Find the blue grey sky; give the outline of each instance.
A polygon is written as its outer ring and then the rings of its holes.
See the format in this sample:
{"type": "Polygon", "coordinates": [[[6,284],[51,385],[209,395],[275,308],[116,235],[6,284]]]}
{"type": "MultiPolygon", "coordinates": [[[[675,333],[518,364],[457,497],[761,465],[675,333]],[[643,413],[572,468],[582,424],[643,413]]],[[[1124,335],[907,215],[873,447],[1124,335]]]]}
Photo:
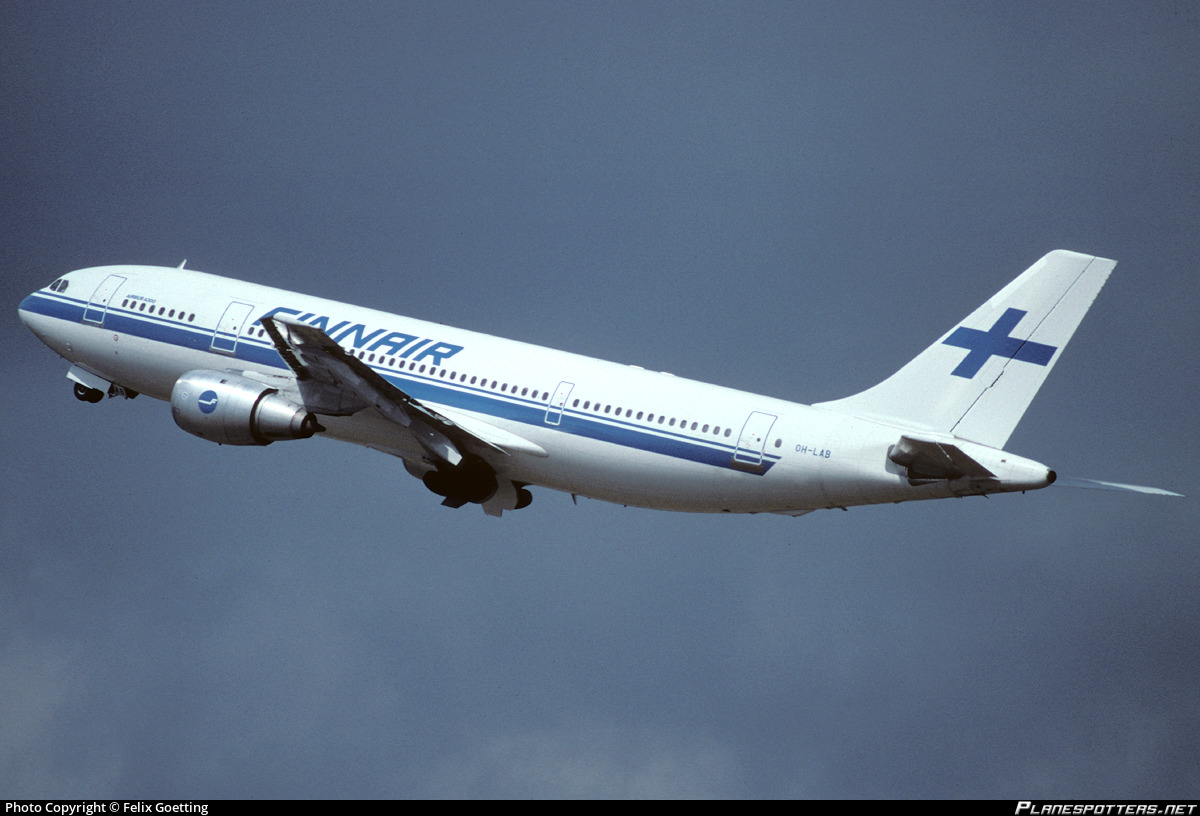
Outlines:
{"type": "Polygon", "coordinates": [[[1200,516],[1196,501],[1053,488],[1032,494],[815,513],[803,518],[697,516],[635,510],[538,490],[531,508],[496,519],[444,508],[392,458],[320,439],[239,451],[179,432],[166,404],[145,398],[89,406],[72,399],[64,364],[16,320],[20,298],[70,269],[110,263],[179,264],[805,402],[844,397],[885,378],[1047,251],[1060,247],[1117,258],[1118,268],[1007,447],[1068,475],[1158,485],[1196,496],[1200,213],[1200,11],[1194,3],[6,3],[0,13],[0,294],[6,387],[0,400],[0,777],[3,796],[65,798],[550,796],[1163,798],[1200,796],[1200,516]]]}

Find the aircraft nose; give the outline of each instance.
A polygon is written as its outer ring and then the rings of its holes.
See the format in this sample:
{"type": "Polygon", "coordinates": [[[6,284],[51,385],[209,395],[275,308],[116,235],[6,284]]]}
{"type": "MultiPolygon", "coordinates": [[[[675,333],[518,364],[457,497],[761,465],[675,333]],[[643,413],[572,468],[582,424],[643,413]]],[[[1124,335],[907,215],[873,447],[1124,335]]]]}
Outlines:
{"type": "Polygon", "coordinates": [[[18,307],[18,314],[23,323],[28,327],[30,324],[30,318],[32,311],[33,301],[36,294],[30,294],[22,300],[18,307]]]}
{"type": "Polygon", "coordinates": [[[38,293],[34,292],[24,298],[18,306],[18,315],[24,325],[41,341],[46,343],[46,334],[45,319],[40,312],[38,300],[38,293]]]}

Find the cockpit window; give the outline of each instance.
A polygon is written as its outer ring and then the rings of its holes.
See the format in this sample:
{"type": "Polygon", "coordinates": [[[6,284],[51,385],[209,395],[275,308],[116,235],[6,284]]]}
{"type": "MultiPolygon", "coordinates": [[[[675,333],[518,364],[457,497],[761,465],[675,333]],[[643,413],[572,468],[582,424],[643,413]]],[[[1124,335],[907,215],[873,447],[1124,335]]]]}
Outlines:
{"type": "Polygon", "coordinates": [[[64,278],[58,278],[49,287],[51,291],[60,292],[64,292],[67,288],[68,284],[68,280],[64,278]]]}

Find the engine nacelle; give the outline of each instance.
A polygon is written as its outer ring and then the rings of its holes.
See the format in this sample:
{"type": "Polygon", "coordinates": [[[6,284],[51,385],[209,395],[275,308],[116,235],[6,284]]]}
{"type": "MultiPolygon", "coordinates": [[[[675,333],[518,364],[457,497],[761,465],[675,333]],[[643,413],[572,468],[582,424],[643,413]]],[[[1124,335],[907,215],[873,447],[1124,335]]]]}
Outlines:
{"type": "Polygon", "coordinates": [[[239,375],[209,370],[194,370],[184,374],[174,385],[171,398],[172,415],[178,426],[189,433],[218,444],[239,445],[269,445],[272,441],[309,438],[322,429],[312,413],[279,395],[277,389],[239,375]]]}
{"type": "Polygon", "coordinates": [[[491,498],[497,491],[498,481],[494,470],[480,457],[469,454],[456,466],[443,465],[424,474],[422,479],[427,488],[451,501],[482,503],[491,498]]]}

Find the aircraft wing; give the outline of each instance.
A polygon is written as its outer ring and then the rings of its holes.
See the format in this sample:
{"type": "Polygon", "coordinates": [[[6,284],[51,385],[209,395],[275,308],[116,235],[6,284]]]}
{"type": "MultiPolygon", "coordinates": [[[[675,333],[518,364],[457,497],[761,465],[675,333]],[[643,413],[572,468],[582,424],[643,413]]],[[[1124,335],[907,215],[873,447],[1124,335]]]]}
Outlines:
{"type": "Polygon", "coordinates": [[[315,413],[347,415],[369,407],[375,409],[384,417],[409,431],[422,446],[434,456],[452,465],[459,465],[464,453],[509,455],[518,452],[544,457],[548,455],[543,448],[510,432],[473,417],[458,415],[453,419],[411,397],[340,346],[322,330],[280,315],[273,315],[260,320],[282,358],[295,373],[300,391],[307,407],[315,413]]]}

